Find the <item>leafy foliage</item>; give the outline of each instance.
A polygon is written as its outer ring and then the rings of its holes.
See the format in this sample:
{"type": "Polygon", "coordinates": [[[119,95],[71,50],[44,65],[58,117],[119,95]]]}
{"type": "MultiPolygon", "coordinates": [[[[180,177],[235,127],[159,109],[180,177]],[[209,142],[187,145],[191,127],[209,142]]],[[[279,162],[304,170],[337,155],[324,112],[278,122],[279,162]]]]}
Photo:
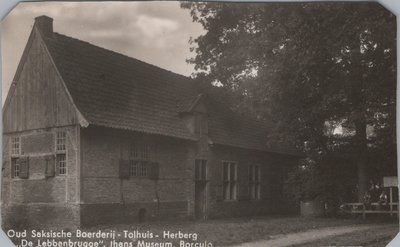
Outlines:
{"type": "Polygon", "coordinates": [[[316,164],[327,171],[328,167],[318,163],[326,157],[339,157],[349,160],[358,167],[359,195],[366,189],[367,179],[392,171],[395,166],[395,132],[396,42],[395,37],[396,23],[395,16],[376,3],[262,3],[210,3],[189,2],[181,4],[182,8],[189,9],[194,21],[201,23],[206,31],[204,35],[191,39],[192,49],[197,55],[187,61],[195,65],[196,72],[193,76],[214,85],[221,85],[223,90],[229,93],[233,99],[230,106],[237,111],[250,113],[261,119],[274,123],[275,129],[266,139],[275,142],[291,142],[305,151],[316,164]],[[383,159],[387,161],[372,164],[368,161],[383,159]],[[378,167],[382,172],[378,174],[372,172],[378,167]],[[334,132],[342,129],[341,133],[334,132]]]}

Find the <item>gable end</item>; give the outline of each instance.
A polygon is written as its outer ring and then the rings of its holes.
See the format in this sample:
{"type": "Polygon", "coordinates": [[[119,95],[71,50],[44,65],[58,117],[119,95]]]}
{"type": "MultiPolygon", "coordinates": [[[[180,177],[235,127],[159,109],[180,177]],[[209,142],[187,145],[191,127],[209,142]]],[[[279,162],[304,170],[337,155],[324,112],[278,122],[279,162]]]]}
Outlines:
{"type": "Polygon", "coordinates": [[[87,122],[74,104],[54,63],[41,36],[36,26],[34,26],[23,54],[9,91],[3,110],[3,132],[5,133],[59,126],[79,124],[82,126],[87,126],[87,122]]]}

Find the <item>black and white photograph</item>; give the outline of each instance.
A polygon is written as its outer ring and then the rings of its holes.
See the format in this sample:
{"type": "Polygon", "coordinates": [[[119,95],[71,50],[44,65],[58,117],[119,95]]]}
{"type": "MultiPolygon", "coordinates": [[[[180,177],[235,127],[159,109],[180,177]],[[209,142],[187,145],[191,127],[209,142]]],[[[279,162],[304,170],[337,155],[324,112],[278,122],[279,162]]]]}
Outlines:
{"type": "Polygon", "coordinates": [[[399,196],[397,170],[396,119],[397,63],[396,15],[378,1],[261,2],[105,1],[74,2],[20,2],[1,20],[2,125],[1,228],[12,243],[19,247],[207,247],[224,246],[247,247],[322,247],[335,246],[386,247],[399,232],[399,196]]]}

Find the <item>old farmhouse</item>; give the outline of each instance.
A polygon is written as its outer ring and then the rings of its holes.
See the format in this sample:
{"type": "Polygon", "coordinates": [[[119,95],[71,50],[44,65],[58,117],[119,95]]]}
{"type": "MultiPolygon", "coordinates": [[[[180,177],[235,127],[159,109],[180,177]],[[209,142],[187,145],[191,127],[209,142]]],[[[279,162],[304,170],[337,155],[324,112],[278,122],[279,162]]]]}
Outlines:
{"type": "Polygon", "coordinates": [[[268,129],[264,123],[237,116],[202,93],[191,79],[140,61],[52,31],[54,21],[48,16],[37,17],[3,108],[3,172],[1,193],[3,225],[38,226],[42,224],[67,227],[77,227],[97,224],[130,222],[168,217],[201,218],[224,217],[274,213],[285,208],[282,199],[282,180],[288,166],[296,164],[298,160],[296,153],[280,147],[268,148],[266,138],[268,129]]]}

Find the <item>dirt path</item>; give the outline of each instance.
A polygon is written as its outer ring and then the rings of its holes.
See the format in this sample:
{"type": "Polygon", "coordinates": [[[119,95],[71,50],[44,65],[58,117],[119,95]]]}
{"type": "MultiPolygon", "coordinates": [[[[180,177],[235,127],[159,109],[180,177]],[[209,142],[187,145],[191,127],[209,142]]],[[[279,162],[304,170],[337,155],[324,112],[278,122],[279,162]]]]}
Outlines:
{"type": "Polygon", "coordinates": [[[288,234],[282,234],[278,235],[270,236],[271,239],[265,240],[261,240],[253,242],[240,244],[241,245],[235,245],[235,247],[285,247],[311,242],[325,238],[344,234],[376,228],[385,227],[385,225],[356,225],[352,226],[328,227],[308,231],[288,234]]]}

